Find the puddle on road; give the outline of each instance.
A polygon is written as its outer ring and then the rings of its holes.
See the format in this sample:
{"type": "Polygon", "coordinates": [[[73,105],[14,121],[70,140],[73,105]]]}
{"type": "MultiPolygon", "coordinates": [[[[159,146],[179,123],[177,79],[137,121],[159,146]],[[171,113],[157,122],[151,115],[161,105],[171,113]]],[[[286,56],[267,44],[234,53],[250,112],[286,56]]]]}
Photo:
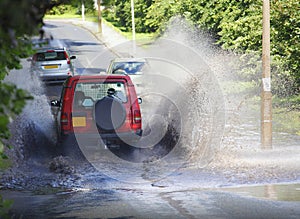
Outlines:
{"type": "MultiPolygon", "coordinates": [[[[51,194],[36,194],[36,192],[22,191],[8,191],[10,190],[0,191],[4,199],[11,199],[15,201],[10,212],[14,218],[40,218],[41,214],[45,218],[100,218],[109,215],[113,218],[136,218],[131,215],[137,213],[137,209],[126,202],[119,193],[120,190],[103,189],[101,190],[80,189],[78,190],[57,191],[59,192],[51,194]]],[[[300,184],[279,184],[277,185],[266,185],[242,187],[236,187],[216,189],[220,191],[224,191],[232,194],[236,194],[243,197],[255,197],[275,201],[300,202],[300,184]]],[[[195,197],[200,197],[197,192],[190,190],[183,196],[197,194],[195,197]]],[[[149,200],[149,208],[156,206],[151,198],[149,200]]],[[[198,206],[198,201],[191,199],[191,202],[198,206]]],[[[174,190],[175,197],[178,197],[177,193],[174,190]]],[[[147,196],[146,193],[140,192],[147,196]]],[[[147,213],[147,211],[141,213],[147,213]]]]}
{"type": "Polygon", "coordinates": [[[79,190],[62,190],[56,193],[43,193],[28,191],[9,191],[11,190],[0,191],[0,193],[5,200],[13,200],[13,205],[11,206],[10,213],[11,218],[99,218],[95,215],[101,215],[101,210],[109,207],[114,204],[119,204],[119,198],[113,190],[97,190],[81,189],[79,190]]]}
{"type": "Polygon", "coordinates": [[[281,201],[290,201],[295,202],[300,201],[300,184],[279,184],[277,185],[271,184],[267,185],[251,186],[243,187],[225,188],[221,189],[232,193],[236,193],[242,196],[247,196],[261,198],[270,200],[281,201]]]}

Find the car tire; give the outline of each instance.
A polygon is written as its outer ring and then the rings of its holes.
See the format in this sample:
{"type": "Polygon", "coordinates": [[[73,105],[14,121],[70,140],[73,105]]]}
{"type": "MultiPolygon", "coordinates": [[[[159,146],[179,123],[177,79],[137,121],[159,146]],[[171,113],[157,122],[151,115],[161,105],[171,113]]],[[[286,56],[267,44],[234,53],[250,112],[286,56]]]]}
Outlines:
{"type": "Polygon", "coordinates": [[[98,128],[107,131],[113,131],[117,129],[123,125],[125,121],[126,117],[126,110],[123,105],[121,101],[116,98],[108,96],[106,96],[96,102],[94,108],[94,116],[96,124],[98,128]]]}

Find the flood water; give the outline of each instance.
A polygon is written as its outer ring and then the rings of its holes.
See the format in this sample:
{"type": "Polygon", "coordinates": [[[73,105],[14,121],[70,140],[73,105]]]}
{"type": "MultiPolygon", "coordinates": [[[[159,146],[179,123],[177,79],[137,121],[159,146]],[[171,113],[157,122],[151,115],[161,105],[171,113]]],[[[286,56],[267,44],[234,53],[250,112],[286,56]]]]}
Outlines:
{"type": "MultiPolygon", "coordinates": [[[[184,212],[178,211],[184,216],[182,217],[177,213],[167,207],[164,198],[166,194],[171,195],[176,199],[179,199],[182,206],[189,204],[189,206],[185,208],[195,212],[192,215],[203,214],[204,210],[198,207],[204,203],[197,199],[201,197],[211,209],[215,208],[214,204],[209,205],[209,200],[207,196],[211,196],[215,198],[219,196],[229,196],[233,194],[235,198],[240,197],[241,201],[247,203],[249,200],[259,202],[264,200],[275,201],[279,201],[284,206],[291,206],[288,208],[300,208],[300,184],[291,184],[289,185],[267,185],[227,188],[211,189],[201,189],[169,190],[165,190],[161,188],[152,189],[146,186],[130,188],[126,187],[111,189],[81,189],[54,191],[50,192],[36,191],[1,191],[2,196],[6,199],[12,199],[14,202],[11,209],[11,217],[16,218],[111,218],[190,218],[184,212]],[[138,204],[136,199],[143,200],[138,204]],[[142,202],[146,200],[147,206],[142,202]],[[150,210],[154,212],[147,212],[150,210]]],[[[274,218],[291,218],[290,216],[284,217],[276,215],[274,218]]],[[[221,213],[219,218],[226,218],[225,214],[221,213]]],[[[256,208],[259,213],[261,211],[256,208]]],[[[297,212],[294,213],[299,216],[297,212]]]]}
{"type": "Polygon", "coordinates": [[[255,197],[270,200],[283,201],[300,202],[300,184],[269,184],[267,185],[261,185],[253,186],[241,187],[227,188],[222,190],[232,192],[239,194],[243,196],[255,197]]]}

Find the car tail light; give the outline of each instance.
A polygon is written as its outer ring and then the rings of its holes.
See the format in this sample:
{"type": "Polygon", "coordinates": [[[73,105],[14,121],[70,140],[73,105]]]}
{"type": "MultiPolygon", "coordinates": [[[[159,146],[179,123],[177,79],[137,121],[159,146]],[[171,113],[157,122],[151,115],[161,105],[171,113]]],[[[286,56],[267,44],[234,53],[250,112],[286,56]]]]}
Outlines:
{"type": "Polygon", "coordinates": [[[68,115],[69,114],[65,113],[61,115],[61,123],[65,125],[67,125],[69,121],[68,119],[68,115]]]}
{"type": "Polygon", "coordinates": [[[68,128],[69,124],[69,117],[68,113],[65,113],[61,114],[61,125],[62,129],[68,128]]]}
{"type": "Polygon", "coordinates": [[[64,53],[65,57],[67,60],[67,64],[71,64],[71,62],[68,55],[66,51],[64,53]]]}
{"type": "Polygon", "coordinates": [[[71,110],[71,105],[72,99],[70,98],[70,94],[71,90],[69,88],[65,88],[64,96],[63,99],[63,103],[61,111],[61,121],[60,119],[61,126],[61,130],[64,132],[72,131],[71,110]]]}
{"type": "Polygon", "coordinates": [[[134,110],[134,118],[133,118],[135,123],[141,123],[142,117],[141,119],[141,114],[140,110],[134,110]]]}
{"type": "Polygon", "coordinates": [[[137,130],[142,128],[141,125],[141,121],[142,121],[141,117],[141,113],[140,110],[138,110],[134,109],[133,111],[132,109],[132,120],[131,127],[133,130],[137,130]]]}

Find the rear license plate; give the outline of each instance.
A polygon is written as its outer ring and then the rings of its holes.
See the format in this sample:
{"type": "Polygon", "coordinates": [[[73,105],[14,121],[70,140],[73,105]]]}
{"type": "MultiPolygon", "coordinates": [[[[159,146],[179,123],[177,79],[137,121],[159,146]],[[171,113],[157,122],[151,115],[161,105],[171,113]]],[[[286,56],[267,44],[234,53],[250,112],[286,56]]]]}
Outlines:
{"type": "Polygon", "coordinates": [[[58,67],[58,65],[48,65],[44,66],[44,69],[57,69],[58,67]]]}
{"type": "Polygon", "coordinates": [[[86,117],[74,117],[72,118],[73,126],[74,127],[85,127],[86,125],[86,117]]]}

